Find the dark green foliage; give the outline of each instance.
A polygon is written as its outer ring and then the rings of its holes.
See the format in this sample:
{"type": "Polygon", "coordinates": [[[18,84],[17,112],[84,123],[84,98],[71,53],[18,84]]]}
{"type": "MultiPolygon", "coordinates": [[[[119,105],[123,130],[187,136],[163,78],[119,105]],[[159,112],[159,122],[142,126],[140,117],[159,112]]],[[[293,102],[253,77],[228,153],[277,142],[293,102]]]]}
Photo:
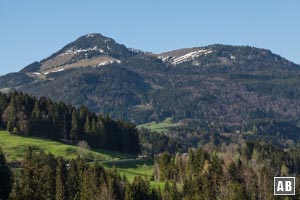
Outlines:
{"type": "Polygon", "coordinates": [[[78,116],[75,109],[74,111],[73,109],[72,114],[71,127],[70,136],[70,140],[74,142],[74,141],[78,141],[79,131],[78,123],[79,124],[77,117],[78,117],[78,116]]]}
{"type": "Polygon", "coordinates": [[[142,178],[138,176],[137,175],[131,185],[127,183],[126,187],[125,200],[141,200],[139,199],[147,200],[151,200],[151,194],[149,182],[146,181],[142,178]]]}
{"type": "Polygon", "coordinates": [[[34,136],[43,137],[51,139],[68,141],[71,143],[77,144],[78,141],[83,140],[87,141],[90,146],[94,148],[102,148],[114,150],[127,153],[136,154],[140,151],[140,147],[138,133],[135,125],[121,120],[116,121],[111,119],[108,115],[104,117],[91,112],[86,107],[77,108],[61,103],[54,103],[49,99],[42,97],[38,99],[21,93],[15,92],[8,96],[1,94],[0,99],[0,111],[3,112],[2,117],[0,121],[3,128],[7,128],[8,131],[14,134],[18,134],[28,136],[34,136]]]}
{"type": "Polygon", "coordinates": [[[156,161],[158,164],[159,168],[161,172],[161,176],[160,174],[161,180],[165,181],[168,180],[172,180],[175,175],[175,159],[169,154],[165,152],[156,157],[156,161]]]}
{"type": "Polygon", "coordinates": [[[156,162],[158,163],[159,173],[156,173],[155,176],[160,177],[167,182],[165,188],[164,194],[163,195],[164,199],[180,199],[181,194],[186,199],[217,199],[220,195],[220,187],[223,183],[223,164],[221,159],[214,154],[211,156],[206,152],[200,148],[195,150],[191,150],[187,155],[172,155],[164,153],[157,157],[156,162]],[[182,194],[177,190],[176,184],[170,185],[167,181],[172,181],[175,183],[183,183],[182,194]]]}
{"type": "Polygon", "coordinates": [[[77,161],[73,160],[72,159],[69,163],[69,168],[67,173],[66,184],[66,188],[68,200],[69,199],[79,200],[80,198],[80,193],[81,189],[80,188],[82,179],[81,175],[81,171],[84,170],[84,163],[82,160],[78,159],[77,161]]]}
{"type": "Polygon", "coordinates": [[[6,162],[5,156],[4,155],[0,147],[0,199],[5,200],[7,200],[11,191],[12,187],[12,173],[6,162]]]}
{"type": "Polygon", "coordinates": [[[170,137],[167,135],[155,132],[152,132],[147,129],[143,128],[139,130],[139,135],[140,141],[142,145],[142,149],[143,153],[148,155],[149,157],[153,157],[153,156],[165,151],[169,152],[170,153],[174,153],[177,151],[182,149],[181,145],[182,146],[184,142],[180,140],[179,136],[175,138],[176,137],[170,137]]]}
{"type": "Polygon", "coordinates": [[[9,102],[8,101],[8,97],[5,95],[1,93],[0,94],[0,127],[4,127],[4,122],[3,124],[2,116],[4,113],[4,112],[7,108],[9,102]]]}
{"type": "Polygon", "coordinates": [[[256,139],[260,139],[263,140],[268,141],[274,144],[278,143],[278,139],[280,139],[285,140],[290,139],[296,142],[297,141],[299,140],[299,136],[300,128],[296,125],[295,124],[283,121],[276,121],[272,120],[270,121],[261,121],[263,122],[258,121],[258,122],[254,124],[255,128],[255,133],[256,139]],[[277,140],[273,138],[276,136],[277,140]]]}
{"type": "Polygon", "coordinates": [[[93,166],[89,165],[79,158],[75,160],[67,161],[60,158],[55,158],[51,155],[48,155],[43,152],[37,154],[33,152],[31,148],[29,148],[25,156],[23,163],[20,178],[20,184],[16,183],[13,191],[11,195],[12,200],[22,199],[23,200],[92,200],[104,199],[101,197],[106,197],[106,200],[112,200],[116,197],[121,194],[124,196],[125,192],[123,187],[120,186],[124,183],[113,173],[106,170],[102,167],[97,165],[93,166]]]}
{"type": "Polygon", "coordinates": [[[205,159],[206,160],[208,159],[208,155],[200,148],[199,147],[196,151],[190,150],[189,153],[189,172],[191,176],[198,176],[200,172],[201,173],[205,163],[205,159]]]}
{"type": "MultiPolygon", "coordinates": [[[[67,161],[61,158],[55,158],[42,152],[36,154],[31,147],[27,151],[22,166],[21,174],[16,181],[10,197],[13,200],[42,200],[46,199],[87,200],[112,200],[116,199],[137,200],[176,200],[185,199],[192,200],[205,199],[209,200],[220,199],[236,200],[243,199],[255,199],[259,200],[270,199],[274,199],[273,192],[273,177],[282,174],[282,170],[278,170],[278,166],[286,165],[285,175],[290,176],[297,173],[294,167],[298,166],[300,155],[299,151],[284,151],[279,148],[249,142],[246,146],[233,152],[235,156],[239,156],[242,159],[236,159],[229,164],[225,164],[222,159],[217,156],[216,151],[210,154],[202,149],[191,150],[188,155],[182,154],[161,154],[157,160],[160,164],[160,173],[173,174],[169,177],[165,175],[165,186],[162,192],[158,189],[151,187],[148,181],[140,177],[135,177],[132,183],[121,177],[115,169],[107,170],[97,164],[90,165],[80,158],[73,160],[67,161]],[[272,155],[276,163],[272,163],[268,158],[261,159],[262,156],[267,156],[272,155]],[[285,153],[285,161],[281,156],[285,153]],[[191,173],[191,169],[198,170],[191,173]]],[[[294,197],[299,199],[299,193],[294,197]]],[[[295,177],[299,182],[299,176],[295,177]]],[[[224,151],[225,154],[230,152],[224,151]]],[[[5,174],[9,173],[7,170],[5,174]]]]}
{"type": "Polygon", "coordinates": [[[42,96],[47,96],[57,101],[64,101],[78,107],[84,105],[88,107],[93,111],[108,114],[118,119],[129,119],[133,118],[139,121],[140,113],[136,115],[128,112],[128,108],[137,105],[145,103],[146,93],[150,88],[150,85],[144,81],[140,75],[123,67],[115,65],[110,65],[110,66],[98,68],[86,68],[74,70],[70,70],[52,75],[50,73],[49,78],[55,77],[55,81],[41,81],[33,84],[27,87],[22,88],[21,90],[39,97],[42,96]],[[53,87],[57,88],[53,91],[53,87]]]}
{"type": "Polygon", "coordinates": [[[80,193],[80,199],[82,200],[99,199],[101,195],[99,188],[99,184],[97,180],[98,177],[97,170],[96,168],[88,167],[82,174],[82,180],[80,188],[81,188],[80,193]]]}
{"type": "Polygon", "coordinates": [[[244,151],[245,159],[249,161],[249,160],[254,159],[267,165],[268,166],[276,167],[277,168],[276,172],[279,176],[281,170],[277,170],[283,165],[287,167],[290,174],[296,174],[300,173],[300,168],[298,167],[300,163],[300,156],[298,150],[294,149],[290,149],[289,151],[285,151],[284,149],[270,145],[262,145],[258,142],[248,142],[246,143],[246,147],[242,150],[244,151]]]}
{"type": "Polygon", "coordinates": [[[166,183],[164,191],[162,195],[164,199],[228,199],[232,200],[245,199],[257,199],[261,200],[266,199],[273,199],[273,176],[293,176],[298,173],[298,167],[300,159],[300,154],[299,150],[284,150],[280,148],[269,145],[262,145],[258,143],[249,142],[242,149],[223,151],[222,154],[228,156],[240,157],[242,159],[235,159],[229,163],[227,159],[227,164],[218,156],[216,152],[209,153],[200,148],[194,150],[190,150],[188,154],[172,154],[162,153],[156,159],[154,174],[156,178],[164,179],[166,183]],[[177,191],[176,186],[170,184],[169,181],[177,182],[177,186],[182,183],[182,190],[177,191]],[[168,174],[173,174],[173,176],[168,176],[168,174]]]}
{"type": "Polygon", "coordinates": [[[163,200],[180,200],[181,198],[181,196],[177,188],[177,187],[176,183],[171,184],[168,182],[166,182],[165,188],[163,192],[163,200]]]}
{"type": "Polygon", "coordinates": [[[67,198],[67,190],[66,186],[67,172],[66,162],[64,162],[62,158],[59,158],[57,162],[56,175],[56,192],[55,199],[58,200],[66,200],[67,198]]]}

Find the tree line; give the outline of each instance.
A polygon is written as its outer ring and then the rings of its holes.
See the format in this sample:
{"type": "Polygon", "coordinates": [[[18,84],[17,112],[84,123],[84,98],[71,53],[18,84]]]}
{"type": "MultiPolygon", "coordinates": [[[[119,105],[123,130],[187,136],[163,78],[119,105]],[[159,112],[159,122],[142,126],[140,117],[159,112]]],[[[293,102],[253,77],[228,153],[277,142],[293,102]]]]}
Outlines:
{"type": "MultiPolygon", "coordinates": [[[[216,152],[209,153],[201,148],[191,149],[187,154],[172,154],[165,152],[156,156],[154,170],[154,180],[166,182],[183,186],[182,190],[174,192],[177,194],[175,199],[222,199],[235,200],[239,199],[248,200],[256,199],[260,200],[271,199],[278,199],[273,192],[273,177],[278,176],[296,176],[296,185],[300,183],[300,177],[296,175],[300,173],[300,152],[297,150],[285,150],[269,145],[264,145],[254,142],[247,142],[245,147],[234,150],[231,156],[229,148],[223,152],[216,153],[216,152]]],[[[286,199],[299,199],[299,191],[296,190],[296,196],[286,199]]]]}
{"type": "Polygon", "coordinates": [[[137,154],[140,150],[140,144],[136,127],[133,123],[127,122],[120,120],[112,120],[108,115],[104,116],[100,114],[98,115],[93,112],[89,111],[86,107],[82,106],[78,108],[68,105],[63,102],[54,103],[51,99],[44,97],[38,98],[27,95],[20,92],[14,92],[7,95],[0,93],[0,126],[13,134],[42,137],[76,144],[79,141],[83,140],[87,141],[90,146],[94,148],[103,148],[133,154],[137,154]]]}
{"type": "Polygon", "coordinates": [[[140,177],[136,177],[131,184],[126,177],[121,177],[115,169],[106,169],[97,163],[92,165],[88,164],[79,157],[75,159],[67,161],[60,157],[55,157],[51,154],[47,154],[42,151],[37,153],[29,146],[25,154],[20,173],[14,173],[14,178],[7,164],[2,152],[0,150],[0,199],[5,200],[92,200],[113,200],[118,199],[122,200],[157,199],[161,199],[161,191],[155,188],[151,188],[149,182],[140,177]]]}
{"type": "MultiPolygon", "coordinates": [[[[151,186],[149,180],[141,177],[135,177],[133,181],[129,182],[126,176],[120,176],[115,168],[105,169],[97,163],[89,164],[79,157],[70,161],[42,152],[35,152],[29,147],[25,154],[20,171],[16,173],[12,173],[7,164],[4,156],[0,149],[0,200],[42,200],[47,199],[52,200],[96,200],[100,199],[141,200],[194,200],[203,199],[207,200],[220,199],[236,200],[241,199],[248,200],[282,199],[273,195],[273,176],[293,176],[299,174],[300,154],[299,150],[291,150],[287,151],[270,145],[263,145],[253,142],[248,142],[243,148],[233,152],[230,159],[223,159],[230,156],[229,151],[209,153],[201,148],[192,149],[186,154],[176,154],[162,153],[156,157],[153,179],[165,183],[164,188],[155,187],[151,186]]],[[[284,199],[299,199],[299,190],[296,190],[296,195],[284,199]]],[[[296,185],[300,184],[300,177],[296,176],[296,185]]]]}

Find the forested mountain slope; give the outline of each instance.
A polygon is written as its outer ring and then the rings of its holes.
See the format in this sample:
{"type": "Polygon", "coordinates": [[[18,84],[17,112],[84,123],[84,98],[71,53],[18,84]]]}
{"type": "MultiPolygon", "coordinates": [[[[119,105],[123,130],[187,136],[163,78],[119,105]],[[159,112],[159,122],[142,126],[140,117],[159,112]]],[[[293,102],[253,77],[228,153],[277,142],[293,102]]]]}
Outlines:
{"type": "Polygon", "coordinates": [[[5,92],[9,89],[22,91],[38,96],[50,97],[57,101],[63,100],[76,106],[85,105],[93,111],[111,115],[114,119],[123,119],[132,121],[138,124],[154,121],[161,121],[169,117],[183,125],[195,125],[200,128],[209,129],[213,128],[226,132],[230,132],[238,130],[259,132],[270,126],[271,134],[282,133],[281,129],[297,130],[300,119],[299,115],[300,109],[300,66],[293,63],[268,50],[245,46],[214,45],[176,50],[160,54],[153,54],[127,48],[111,39],[98,34],[90,34],[81,37],[44,60],[32,64],[26,67],[18,73],[10,74],[0,77],[0,86],[5,92]],[[276,126],[281,123],[285,124],[284,128],[276,126]]]}

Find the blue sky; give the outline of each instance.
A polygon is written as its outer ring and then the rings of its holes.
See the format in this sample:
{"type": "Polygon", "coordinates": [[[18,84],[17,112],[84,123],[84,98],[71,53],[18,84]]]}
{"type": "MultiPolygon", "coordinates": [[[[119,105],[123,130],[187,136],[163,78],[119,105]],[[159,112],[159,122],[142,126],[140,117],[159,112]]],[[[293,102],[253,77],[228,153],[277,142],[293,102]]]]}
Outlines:
{"type": "Polygon", "coordinates": [[[28,0],[24,1],[10,0],[0,0],[0,74],[17,71],[34,61],[41,60],[82,35],[89,33],[101,33],[129,47],[157,53],[169,50],[187,47],[202,46],[216,43],[238,45],[247,45],[270,49],[275,53],[295,62],[300,63],[299,49],[300,45],[300,0],[254,0],[250,1],[230,0],[187,0],[183,1],[169,0],[88,0],[84,1],[58,0],[28,0]]]}

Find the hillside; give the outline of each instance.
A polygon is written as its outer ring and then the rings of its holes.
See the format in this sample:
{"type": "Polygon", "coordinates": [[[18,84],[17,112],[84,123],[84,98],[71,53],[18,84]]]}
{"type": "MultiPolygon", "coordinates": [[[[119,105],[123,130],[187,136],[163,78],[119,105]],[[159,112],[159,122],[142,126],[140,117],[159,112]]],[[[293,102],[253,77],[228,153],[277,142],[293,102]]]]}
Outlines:
{"type": "Polygon", "coordinates": [[[122,159],[130,158],[134,158],[134,156],[127,154],[122,154],[118,152],[104,150],[98,149],[88,149],[82,148],[78,146],[57,142],[50,140],[38,138],[28,137],[24,137],[16,135],[11,134],[6,131],[0,131],[0,146],[2,150],[5,154],[8,162],[12,162],[19,161],[23,160],[24,155],[28,147],[31,146],[36,152],[43,151],[47,153],[50,153],[56,156],[61,156],[67,159],[74,159],[78,157],[78,156],[82,156],[88,160],[101,162],[108,161],[116,161],[122,159]]]}
{"type": "Polygon", "coordinates": [[[85,141],[91,148],[99,148],[137,155],[140,151],[140,146],[138,133],[135,125],[131,123],[120,120],[113,120],[108,116],[97,115],[93,112],[89,111],[86,107],[75,108],[74,106],[67,105],[63,102],[54,102],[49,98],[36,98],[22,93],[14,92],[7,95],[0,93],[0,127],[7,130],[10,133],[22,136],[31,136],[50,139],[57,141],[63,141],[70,144],[76,144],[81,141],[85,141]]]}
{"type": "Polygon", "coordinates": [[[26,67],[18,73],[9,74],[0,78],[0,87],[2,91],[17,90],[38,96],[50,97],[57,101],[65,101],[78,107],[84,105],[97,113],[109,114],[112,118],[128,120],[138,124],[150,123],[154,121],[158,123],[168,118],[172,118],[174,124],[178,124],[182,127],[194,127],[198,130],[217,130],[221,132],[230,132],[241,131],[245,133],[275,135],[279,130],[279,135],[285,138],[286,130],[293,130],[288,137],[296,142],[298,137],[294,130],[298,130],[300,118],[298,114],[300,110],[300,66],[289,61],[273,53],[269,50],[246,46],[214,45],[181,49],[159,54],[155,54],[129,49],[111,39],[99,34],[90,34],[81,37],[42,61],[36,62],[26,67]],[[106,59],[111,60],[102,65],[100,59],[106,59]],[[287,129],[279,127],[283,124],[287,129]]]}

